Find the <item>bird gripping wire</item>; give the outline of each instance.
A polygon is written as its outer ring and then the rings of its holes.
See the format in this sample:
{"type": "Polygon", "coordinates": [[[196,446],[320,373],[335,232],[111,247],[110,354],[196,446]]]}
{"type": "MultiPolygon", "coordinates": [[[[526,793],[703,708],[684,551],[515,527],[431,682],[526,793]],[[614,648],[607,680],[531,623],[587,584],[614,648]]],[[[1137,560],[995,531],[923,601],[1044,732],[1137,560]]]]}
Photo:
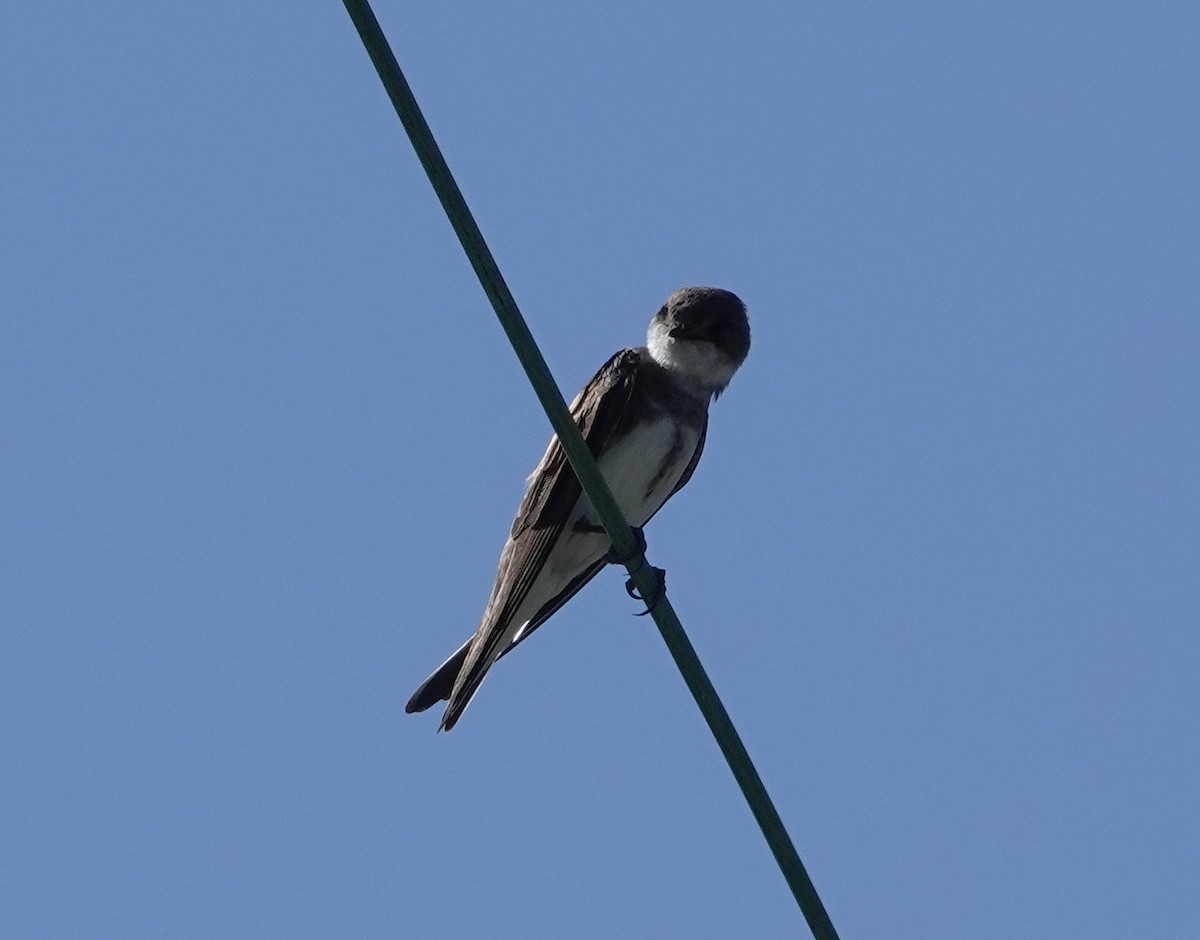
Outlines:
{"type": "MultiPolygon", "coordinates": [[[[581,485],[611,540],[616,557],[623,558],[632,582],[643,597],[654,597],[659,586],[656,571],[648,564],[585,443],[443,157],[367,0],[342,0],[352,20],[437,195],[545,411],[581,485]]],[[[747,752],[668,599],[664,595],[654,604],[651,615],[726,759],[816,940],[837,940],[837,933],[747,752]]]]}

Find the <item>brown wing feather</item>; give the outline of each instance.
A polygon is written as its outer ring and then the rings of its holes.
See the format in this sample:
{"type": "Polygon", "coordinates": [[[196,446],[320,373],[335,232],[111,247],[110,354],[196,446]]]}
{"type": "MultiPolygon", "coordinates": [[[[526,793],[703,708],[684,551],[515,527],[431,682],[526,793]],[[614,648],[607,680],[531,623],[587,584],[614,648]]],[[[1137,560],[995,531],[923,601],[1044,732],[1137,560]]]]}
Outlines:
{"type": "MultiPolygon", "coordinates": [[[[625,415],[628,401],[635,387],[641,355],[639,350],[626,349],[617,353],[602,366],[572,404],[572,416],[594,458],[598,457],[625,415]]],[[[531,483],[514,520],[511,534],[514,539],[527,528],[539,529],[556,525],[570,512],[582,490],[556,435],[552,440],[542,461],[534,472],[531,483]]]]}
{"type": "MultiPolygon", "coordinates": [[[[504,656],[523,641],[536,629],[559,609],[597,574],[609,562],[602,560],[584,572],[557,596],[550,601],[530,619],[529,624],[518,639],[499,655],[504,656]]],[[[707,415],[693,456],[670,495],[664,500],[663,505],[676,493],[685,486],[693,474],[698,464],[705,444],[707,427],[707,415]]]]}
{"type": "MultiPolygon", "coordinates": [[[[511,529],[511,539],[521,546],[522,571],[518,580],[508,591],[504,606],[493,618],[493,624],[506,624],[521,604],[561,534],[563,525],[583,491],[556,435],[552,440],[542,461],[534,472],[511,529]]],[[[617,353],[604,364],[572,404],[572,416],[594,458],[602,452],[626,413],[626,406],[635,386],[640,358],[639,350],[627,349],[617,353]]]]}
{"type": "MultiPolygon", "coordinates": [[[[496,590],[504,595],[502,606],[493,610],[472,641],[456,683],[441,727],[451,728],[482,680],[511,621],[524,600],[562,532],[563,525],[583,491],[556,435],[534,473],[516,515],[497,577],[496,590]],[[509,580],[513,559],[520,557],[520,568],[515,581],[509,580]]],[[[628,349],[618,352],[604,364],[572,404],[572,415],[593,456],[599,455],[621,423],[636,383],[643,350],[628,349]]],[[[535,614],[521,638],[529,635],[587,583],[604,566],[602,561],[582,572],[535,614]]]]}

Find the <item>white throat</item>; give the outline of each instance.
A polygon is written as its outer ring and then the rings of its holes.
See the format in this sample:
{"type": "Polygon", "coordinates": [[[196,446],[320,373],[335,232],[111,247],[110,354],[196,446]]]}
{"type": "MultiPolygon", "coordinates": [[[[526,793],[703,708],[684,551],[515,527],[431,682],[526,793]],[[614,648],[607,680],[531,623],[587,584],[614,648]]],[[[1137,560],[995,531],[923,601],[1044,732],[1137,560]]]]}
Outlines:
{"type": "Polygon", "coordinates": [[[647,346],[652,358],[661,366],[674,373],[685,381],[706,390],[719,392],[727,386],[737,369],[737,365],[713,343],[707,341],[680,339],[669,335],[667,327],[660,320],[655,320],[648,331],[647,346]]]}

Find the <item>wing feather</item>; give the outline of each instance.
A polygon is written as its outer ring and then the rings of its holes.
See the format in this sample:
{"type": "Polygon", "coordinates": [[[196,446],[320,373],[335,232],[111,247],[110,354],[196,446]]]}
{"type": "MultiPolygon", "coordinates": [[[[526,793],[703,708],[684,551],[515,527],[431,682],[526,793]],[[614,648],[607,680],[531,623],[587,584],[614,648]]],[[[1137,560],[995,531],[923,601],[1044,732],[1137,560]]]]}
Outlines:
{"type": "MultiPolygon", "coordinates": [[[[508,629],[563,532],[564,524],[583,492],[556,434],[532,476],[514,520],[485,617],[473,639],[451,692],[441,727],[450,729],[464,710],[493,662],[535,630],[588,582],[604,565],[603,560],[586,568],[537,611],[514,643],[508,629]]],[[[593,456],[599,455],[620,427],[635,387],[644,350],[624,349],[608,359],[572,404],[571,413],[593,456]]]]}

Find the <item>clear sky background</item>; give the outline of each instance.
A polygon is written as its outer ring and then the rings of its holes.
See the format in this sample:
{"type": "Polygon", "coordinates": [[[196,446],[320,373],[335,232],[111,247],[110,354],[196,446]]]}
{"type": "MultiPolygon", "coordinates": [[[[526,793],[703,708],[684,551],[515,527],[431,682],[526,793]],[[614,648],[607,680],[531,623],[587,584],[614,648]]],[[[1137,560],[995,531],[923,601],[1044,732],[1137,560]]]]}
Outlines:
{"type": "MultiPolygon", "coordinates": [[[[378,4],[378,16],[567,398],[619,347],[640,344],[648,319],[674,287],[703,283],[735,290],[749,303],[755,346],[714,412],[697,476],[649,527],[650,559],[668,569],[671,597],[762,772],[843,938],[1193,938],[1200,934],[1200,120],[1200,5],[1154,3],[378,4]]],[[[456,731],[435,735],[436,715],[404,716],[407,695],[476,626],[524,479],[544,449],[549,428],[444,218],[341,4],[329,3],[21,4],[5,11],[0,50],[0,935],[8,937],[802,937],[792,898],[656,632],[609,570],[492,675],[456,731]]]]}

